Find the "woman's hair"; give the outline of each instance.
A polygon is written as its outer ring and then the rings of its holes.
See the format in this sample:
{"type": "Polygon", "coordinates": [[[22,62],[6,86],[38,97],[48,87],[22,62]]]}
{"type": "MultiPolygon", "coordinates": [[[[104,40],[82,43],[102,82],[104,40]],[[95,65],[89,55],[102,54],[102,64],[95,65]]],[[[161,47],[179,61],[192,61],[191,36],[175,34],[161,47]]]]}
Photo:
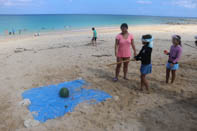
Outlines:
{"type": "Polygon", "coordinates": [[[95,30],[94,26],[93,28],[92,26],[92,30],[95,30]]]}
{"type": "Polygon", "coordinates": [[[122,23],[120,28],[122,29],[124,27],[128,29],[128,24],[127,23],[123,23],[123,25],[122,23]]]}
{"type": "Polygon", "coordinates": [[[178,43],[181,47],[182,45],[181,38],[182,37],[178,35],[174,35],[173,38],[177,40],[179,43],[178,43]]]}

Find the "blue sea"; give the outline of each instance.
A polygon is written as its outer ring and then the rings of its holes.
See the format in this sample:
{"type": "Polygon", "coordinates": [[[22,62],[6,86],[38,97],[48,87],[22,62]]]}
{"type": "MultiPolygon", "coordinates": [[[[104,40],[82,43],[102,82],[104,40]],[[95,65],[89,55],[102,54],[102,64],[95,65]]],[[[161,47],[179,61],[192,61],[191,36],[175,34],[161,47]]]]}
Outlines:
{"type": "Polygon", "coordinates": [[[184,23],[192,22],[196,22],[197,18],[185,18],[167,17],[145,16],[120,15],[73,15],[69,14],[63,15],[64,14],[60,15],[0,15],[0,35],[4,34],[6,30],[11,33],[13,30],[16,34],[19,33],[19,30],[23,33],[50,31],[57,30],[66,30],[83,28],[96,27],[120,26],[120,24],[125,22],[129,24],[130,25],[142,25],[163,24],[184,23]]]}

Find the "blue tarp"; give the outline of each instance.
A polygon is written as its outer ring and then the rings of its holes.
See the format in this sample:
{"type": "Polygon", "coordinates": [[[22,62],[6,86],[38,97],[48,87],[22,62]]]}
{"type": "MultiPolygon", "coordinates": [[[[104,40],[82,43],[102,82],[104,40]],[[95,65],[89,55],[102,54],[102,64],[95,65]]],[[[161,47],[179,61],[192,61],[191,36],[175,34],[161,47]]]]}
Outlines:
{"type": "Polygon", "coordinates": [[[28,99],[32,102],[31,103],[28,107],[34,118],[36,120],[40,121],[41,123],[45,122],[49,119],[54,119],[58,117],[64,116],[67,112],[72,112],[76,106],[80,103],[87,101],[90,104],[96,104],[96,103],[104,101],[109,98],[113,98],[110,95],[102,91],[93,89],[86,89],[81,87],[87,84],[84,80],[73,80],[75,81],[66,82],[55,85],[46,86],[38,88],[35,88],[25,91],[22,95],[24,99],[28,99]],[[62,87],[64,87],[68,88],[70,94],[68,98],[62,98],[59,96],[59,92],[62,87]]]}

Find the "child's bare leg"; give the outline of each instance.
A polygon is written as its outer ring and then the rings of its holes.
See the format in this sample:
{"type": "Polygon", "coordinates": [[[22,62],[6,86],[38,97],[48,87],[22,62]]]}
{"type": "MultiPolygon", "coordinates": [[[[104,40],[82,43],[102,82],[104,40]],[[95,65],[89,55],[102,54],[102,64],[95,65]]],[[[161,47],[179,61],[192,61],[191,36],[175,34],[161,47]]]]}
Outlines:
{"type": "Polygon", "coordinates": [[[170,82],[169,81],[170,73],[170,69],[167,69],[166,67],[166,83],[170,82]]]}
{"type": "Polygon", "coordinates": [[[94,45],[94,40],[92,38],[92,42],[91,40],[93,47],[94,45]]]}
{"type": "Polygon", "coordinates": [[[146,90],[149,91],[149,85],[147,80],[146,79],[146,75],[143,75],[143,80],[146,90]]]}
{"type": "Polygon", "coordinates": [[[95,46],[95,40],[93,40],[93,46],[95,46]]]}
{"type": "Polygon", "coordinates": [[[118,78],[120,72],[121,64],[118,64],[116,68],[116,78],[118,78]]]}
{"type": "Polygon", "coordinates": [[[171,84],[173,84],[176,77],[176,70],[173,70],[171,71],[172,75],[171,84]]]}
{"type": "MultiPolygon", "coordinates": [[[[124,73],[124,79],[127,80],[128,80],[127,75],[128,70],[128,66],[129,62],[125,62],[124,65],[124,69],[123,67],[124,73]]],[[[126,58],[126,60],[127,60],[127,59],[126,58]]]]}
{"type": "Polygon", "coordinates": [[[144,83],[143,79],[143,75],[141,75],[141,86],[140,90],[143,91],[144,83]]]}

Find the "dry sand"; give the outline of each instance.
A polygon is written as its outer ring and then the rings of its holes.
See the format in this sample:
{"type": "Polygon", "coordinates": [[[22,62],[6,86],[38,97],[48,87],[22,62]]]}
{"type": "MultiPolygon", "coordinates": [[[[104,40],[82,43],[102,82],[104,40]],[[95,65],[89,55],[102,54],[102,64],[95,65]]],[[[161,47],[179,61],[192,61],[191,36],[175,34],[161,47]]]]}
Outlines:
{"type": "Polygon", "coordinates": [[[184,42],[194,47],[194,37],[197,33],[197,25],[158,25],[156,26],[140,26],[130,27],[130,32],[134,34],[136,47],[139,52],[141,48],[140,36],[144,34],[149,33],[153,35],[155,39],[154,48],[152,56],[153,69],[153,73],[148,77],[152,91],[152,94],[141,93],[138,90],[140,84],[139,79],[140,74],[139,70],[140,66],[140,62],[131,62],[129,66],[129,71],[128,76],[130,80],[126,81],[121,78],[119,82],[113,84],[112,80],[114,73],[115,67],[108,68],[104,65],[115,62],[114,49],[114,38],[119,32],[119,27],[107,28],[98,28],[97,30],[99,35],[98,46],[94,47],[89,45],[91,38],[92,32],[88,30],[46,33],[39,37],[27,36],[17,36],[13,38],[5,37],[0,38],[0,77],[1,81],[0,86],[0,131],[92,131],[169,131],[197,131],[197,49],[185,45],[184,42]],[[49,120],[47,122],[36,127],[28,128],[24,128],[24,120],[32,118],[27,108],[17,105],[22,99],[21,94],[26,90],[44,85],[57,84],[66,81],[74,80],[80,77],[92,84],[88,88],[100,89],[112,95],[114,98],[95,105],[80,104],[74,111],[60,118],[49,120]],[[183,55],[180,64],[180,69],[177,73],[177,78],[175,84],[165,84],[165,64],[168,58],[163,54],[163,50],[171,48],[171,36],[176,33],[182,35],[183,45],[183,55]],[[103,57],[95,57],[100,54],[103,57]]]}

